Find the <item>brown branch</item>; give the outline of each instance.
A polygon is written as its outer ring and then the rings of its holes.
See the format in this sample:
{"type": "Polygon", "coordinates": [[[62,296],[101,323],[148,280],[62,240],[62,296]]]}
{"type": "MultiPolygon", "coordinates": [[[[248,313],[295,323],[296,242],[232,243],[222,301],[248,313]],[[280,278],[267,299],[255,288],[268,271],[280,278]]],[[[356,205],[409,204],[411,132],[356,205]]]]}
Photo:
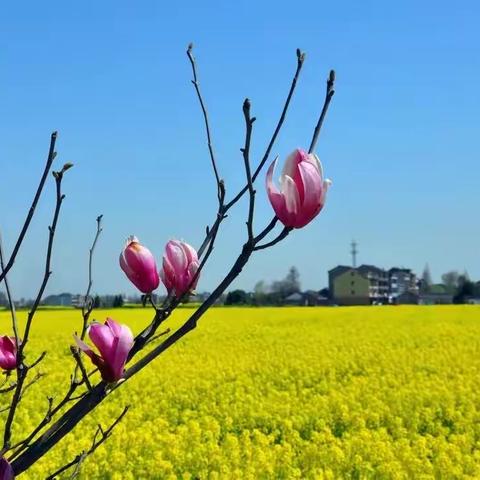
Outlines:
{"type": "MultiPolygon", "coordinates": [[[[288,95],[285,102],[281,115],[264,155],[252,176],[252,182],[254,182],[263,168],[268,159],[276,140],[285,120],[288,109],[296,87],[297,83],[306,55],[298,48],[296,52],[297,58],[297,66],[288,95]]],[[[249,187],[247,183],[226,206],[225,211],[227,211],[238,202],[241,197],[246,193],[249,187]]]]}
{"type": "MultiPolygon", "coordinates": [[[[18,352],[19,341],[18,326],[16,314],[15,304],[11,292],[7,276],[5,273],[4,279],[5,288],[12,322],[12,328],[14,335],[15,341],[15,345],[18,352]]],[[[6,271],[5,267],[2,237],[0,233],[0,267],[3,272],[6,271]]],[[[19,357],[17,355],[17,362],[19,357]]]]}
{"type": "Polygon", "coordinates": [[[274,246],[288,236],[288,234],[294,229],[290,227],[284,227],[283,229],[277,237],[268,243],[255,246],[254,251],[257,251],[265,249],[274,246]]]}
{"type": "Polygon", "coordinates": [[[12,464],[15,474],[19,474],[26,470],[49,450],[69,432],[90,412],[104,400],[108,392],[116,389],[125,384],[127,380],[136,374],[185,335],[196,327],[198,321],[240,273],[248,261],[254,250],[258,238],[263,238],[275,227],[275,222],[270,222],[265,229],[251,242],[247,241],[244,245],[240,254],[227,275],[212,293],[182,326],[160,344],[149,352],[126,371],[122,381],[110,386],[104,381],[100,382],[67,411],[46,431],[32,443],[29,445],[28,449],[16,458],[12,464]]]}
{"type": "Polygon", "coordinates": [[[332,98],[335,92],[334,88],[335,76],[335,71],[331,69],[327,82],[326,93],[324,103],[319,119],[315,128],[312,140],[309,149],[309,153],[314,153],[315,147],[318,140],[321,129],[327,112],[332,98]]]}
{"type": "Polygon", "coordinates": [[[102,222],[103,215],[99,215],[96,220],[97,226],[96,233],[93,242],[89,251],[88,274],[88,284],[86,293],[84,297],[84,302],[82,308],[82,313],[83,321],[82,328],[80,336],[81,340],[84,340],[90,315],[93,309],[93,301],[90,295],[91,289],[93,284],[92,271],[93,256],[98,239],[102,231],[101,221],[102,222]]]}
{"type": "Polygon", "coordinates": [[[38,187],[32,203],[24,223],[9,260],[0,273],[0,283],[4,278],[12,267],[15,261],[15,259],[19,251],[32,219],[43,189],[49,171],[56,156],[55,147],[57,136],[57,132],[53,132],[51,135],[50,145],[46,164],[38,187]]]}
{"type": "MultiPolygon", "coordinates": [[[[101,381],[82,396],[36,439],[30,435],[28,442],[22,444],[10,459],[16,475],[21,474],[46,453],[106,398],[107,394],[118,388],[197,326],[197,322],[239,275],[255,250],[264,249],[281,241],[289,233],[290,229],[285,229],[273,240],[266,244],[259,243],[276,227],[277,219],[276,216],[257,236],[253,236],[253,229],[231,269],[213,292],[187,320],[184,324],[125,371],[122,381],[112,384],[101,381]]],[[[206,237],[201,247],[199,256],[203,256],[201,266],[203,266],[211,253],[221,223],[226,216],[226,212],[250,188],[247,184],[230,203],[223,205],[225,192],[223,182],[219,179],[212,148],[211,157],[217,181],[219,204],[216,220],[211,228],[207,229],[206,237]]],[[[162,308],[155,307],[155,316],[151,323],[135,340],[130,359],[150,341],[158,336],[154,336],[156,329],[169,316],[180,300],[172,299],[162,308]]],[[[262,162],[250,177],[252,185],[266,161],[282,125],[304,57],[302,53],[297,51],[298,67],[284,110],[262,162]]],[[[195,65],[190,48],[187,53],[191,62],[194,75],[194,84],[201,103],[207,130],[207,137],[211,148],[210,133],[206,112],[198,87],[195,65]]],[[[83,452],[70,466],[81,463],[83,456],[83,452]]]]}
{"type": "Polygon", "coordinates": [[[248,98],[244,100],[243,111],[246,127],[245,144],[241,151],[243,155],[248,189],[249,193],[249,207],[247,223],[248,238],[251,243],[254,239],[253,226],[253,221],[255,201],[255,191],[253,185],[250,163],[250,147],[253,124],[255,120],[255,117],[251,118],[250,114],[251,104],[248,98]]]}
{"type": "Polygon", "coordinates": [[[24,351],[28,341],[32,322],[39,305],[51,273],[51,258],[56,228],[64,196],[61,192],[61,184],[64,173],[73,165],[66,163],[60,172],[53,172],[56,184],[56,203],[52,223],[49,227],[49,237],[48,241],[44,275],[40,288],[31,310],[28,315],[23,337],[22,343],[18,345],[18,365],[16,370],[17,374],[17,382],[15,391],[12,397],[8,416],[5,425],[3,446],[2,451],[8,450],[10,446],[11,430],[17,407],[22,397],[22,390],[29,368],[24,362],[24,351]]]}
{"type": "Polygon", "coordinates": [[[192,84],[194,85],[197,95],[202,111],[206,130],[208,147],[212,166],[214,173],[217,185],[217,195],[220,204],[221,202],[221,188],[220,184],[221,180],[219,175],[212,143],[211,135],[208,116],[207,110],[201,93],[197,76],[196,65],[195,59],[193,55],[193,45],[194,44],[190,43],[187,49],[187,55],[190,61],[192,69],[193,77],[192,84]]]}
{"type": "Polygon", "coordinates": [[[76,361],[77,365],[80,370],[82,374],[83,381],[86,385],[89,392],[92,388],[91,384],[89,380],[88,375],[81,359],[80,353],[79,349],[73,346],[71,346],[71,352],[73,356],[76,361]]]}
{"type": "Polygon", "coordinates": [[[70,478],[75,478],[79,474],[80,468],[84,460],[90,455],[94,453],[96,449],[108,439],[113,430],[128,412],[129,407],[127,405],[120,415],[110,426],[106,431],[99,424],[98,426],[92,442],[92,444],[89,450],[78,455],[70,462],[60,468],[52,474],[47,477],[46,480],[54,480],[58,474],[59,475],[74,466],[76,466],[75,470],[70,478]],[[96,439],[100,436],[99,440],[96,439]]]}

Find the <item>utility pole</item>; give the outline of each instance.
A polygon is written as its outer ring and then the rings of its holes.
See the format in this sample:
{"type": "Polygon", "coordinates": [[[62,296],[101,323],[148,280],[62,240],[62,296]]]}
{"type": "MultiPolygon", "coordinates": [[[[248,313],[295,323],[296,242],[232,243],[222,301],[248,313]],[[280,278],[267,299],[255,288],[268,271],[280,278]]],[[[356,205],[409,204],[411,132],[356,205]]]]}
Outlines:
{"type": "Polygon", "coordinates": [[[358,253],[357,247],[357,243],[354,239],[353,241],[352,239],[351,246],[352,264],[353,268],[356,268],[357,253],[358,253]]]}

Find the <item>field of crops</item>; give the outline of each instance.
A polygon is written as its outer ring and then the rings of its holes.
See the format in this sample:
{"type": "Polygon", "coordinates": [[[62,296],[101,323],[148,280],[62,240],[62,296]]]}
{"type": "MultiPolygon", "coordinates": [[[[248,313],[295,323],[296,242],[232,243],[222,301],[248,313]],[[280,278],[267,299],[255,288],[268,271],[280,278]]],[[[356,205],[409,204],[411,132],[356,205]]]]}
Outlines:
{"type": "MultiPolygon", "coordinates": [[[[447,307],[402,307],[215,309],[204,317],[196,330],[158,359],[156,363],[113,393],[111,397],[37,465],[20,478],[42,479],[89,445],[98,422],[105,424],[127,404],[133,406],[111,438],[83,463],[81,478],[126,480],[155,479],[207,479],[436,478],[480,478],[480,308],[473,306],[447,307]]],[[[47,376],[28,390],[20,408],[14,437],[18,439],[24,429],[32,428],[45,412],[47,393],[64,391],[73,364],[69,354],[72,331],[80,327],[80,314],[74,310],[40,311],[33,332],[31,347],[37,353],[46,348],[50,352],[40,368],[47,376]]],[[[150,318],[150,310],[124,309],[110,312],[113,317],[138,331],[150,318]]],[[[169,326],[176,326],[190,311],[186,308],[176,313],[169,326]]],[[[0,313],[0,332],[5,332],[9,326],[7,313],[0,313]]],[[[95,311],[95,317],[102,320],[108,312],[95,311]]],[[[7,398],[0,396],[1,407],[7,398]]]]}

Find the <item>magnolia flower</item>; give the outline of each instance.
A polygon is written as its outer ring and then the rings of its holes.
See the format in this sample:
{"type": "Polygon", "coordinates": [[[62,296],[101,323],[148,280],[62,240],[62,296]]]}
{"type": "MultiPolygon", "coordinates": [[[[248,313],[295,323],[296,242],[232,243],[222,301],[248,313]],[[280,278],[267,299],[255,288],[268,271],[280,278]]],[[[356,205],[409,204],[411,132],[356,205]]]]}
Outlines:
{"type": "Polygon", "coordinates": [[[95,353],[91,348],[75,335],[73,335],[78,346],[91,360],[93,364],[99,368],[103,380],[111,383],[119,380],[123,376],[125,364],[129,353],[133,345],[133,335],[129,327],[125,325],[121,325],[112,319],[108,318],[103,325],[95,321],[89,328],[88,333],[91,340],[97,348],[100,354],[95,353]]]}
{"type": "Polygon", "coordinates": [[[192,284],[192,281],[196,274],[199,267],[198,255],[195,249],[185,242],[174,240],[170,240],[165,247],[165,253],[163,257],[163,267],[159,274],[169,293],[173,292],[178,298],[187,293],[195,288],[198,281],[198,276],[192,284]]]}
{"type": "Polygon", "coordinates": [[[266,178],[266,186],[269,199],[278,218],[286,227],[295,228],[302,228],[317,216],[324,206],[326,193],[331,183],[328,179],[324,181],[322,166],[317,156],[313,154],[309,154],[301,149],[297,149],[287,157],[280,181],[280,192],[272,180],[273,173],[277,159],[272,163],[268,170],[266,178]]]}
{"type": "Polygon", "coordinates": [[[158,287],[160,281],[157,270],[155,259],[149,249],[140,244],[138,239],[134,236],[130,236],[120,256],[120,266],[132,283],[143,293],[150,293],[158,287]]]}
{"type": "MultiPolygon", "coordinates": [[[[16,342],[14,337],[10,337],[5,335],[5,336],[0,337],[0,368],[1,368],[7,371],[14,370],[17,366],[17,347],[16,342]]],[[[2,478],[0,475],[0,480],[2,478]]]]}
{"type": "Polygon", "coordinates": [[[0,460],[0,480],[13,480],[14,478],[14,473],[12,468],[9,462],[3,457],[1,457],[0,460]]]}

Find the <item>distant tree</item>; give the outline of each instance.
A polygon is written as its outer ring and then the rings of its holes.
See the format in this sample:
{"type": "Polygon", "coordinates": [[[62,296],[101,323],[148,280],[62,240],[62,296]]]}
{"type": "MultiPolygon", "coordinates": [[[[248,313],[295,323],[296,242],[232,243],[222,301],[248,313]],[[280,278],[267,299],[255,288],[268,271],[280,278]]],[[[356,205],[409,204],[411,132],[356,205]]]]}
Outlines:
{"type": "Polygon", "coordinates": [[[229,292],[225,300],[225,305],[244,305],[249,303],[249,297],[247,293],[243,290],[238,289],[229,292]]]}
{"type": "Polygon", "coordinates": [[[100,308],[101,306],[101,299],[99,295],[96,295],[94,298],[93,307],[96,308],[100,308]]]}
{"type": "Polygon", "coordinates": [[[459,274],[457,271],[453,270],[443,274],[441,278],[443,283],[446,287],[448,292],[453,294],[458,286],[459,274]]]}
{"type": "Polygon", "coordinates": [[[123,307],[124,303],[122,295],[116,295],[113,300],[113,308],[119,308],[123,307]]]}
{"type": "Polygon", "coordinates": [[[466,303],[469,297],[473,297],[475,294],[475,284],[469,279],[468,275],[460,275],[458,281],[458,285],[456,293],[453,298],[453,302],[457,304],[461,304],[466,303]]]}
{"type": "Polygon", "coordinates": [[[289,271],[285,279],[285,281],[286,285],[290,292],[289,294],[293,293],[300,292],[301,288],[300,279],[300,275],[298,269],[294,266],[292,266],[289,271]]]}
{"type": "MultiPolygon", "coordinates": [[[[272,298],[279,298],[280,300],[292,294],[293,293],[300,292],[301,285],[300,284],[300,276],[297,268],[293,266],[289,270],[286,277],[282,280],[273,282],[271,288],[272,298]]],[[[275,304],[279,302],[274,301],[275,304]]]]}
{"type": "Polygon", "coordinates": [[[325,287],[319,291],[319,295],[321,295],[325,297],[330,299],[330,292],[329,288],[325,287]]]}
{"type": "Polygon", "coordinates": [[[256,305],[263,305],[268,302],[267,301],[267,287],[265,281],[261,280],[256,283],[254,287],[253,294],[253,303],[256,305]]]}
{"type": "Polygon", "coordinates": [[[432,284],[432,280],[430,270],[428,263],[427,263],[423,271],[420,283],[420,291],[423,293],[427,293],[430,291],[432,284]]]}
{"type": "Polygon", "coordinates": [[[8,300],[6,294],[4,292],[0,291],[0,307],[3,306],[7,306],[8,304],[8,300]]]}

